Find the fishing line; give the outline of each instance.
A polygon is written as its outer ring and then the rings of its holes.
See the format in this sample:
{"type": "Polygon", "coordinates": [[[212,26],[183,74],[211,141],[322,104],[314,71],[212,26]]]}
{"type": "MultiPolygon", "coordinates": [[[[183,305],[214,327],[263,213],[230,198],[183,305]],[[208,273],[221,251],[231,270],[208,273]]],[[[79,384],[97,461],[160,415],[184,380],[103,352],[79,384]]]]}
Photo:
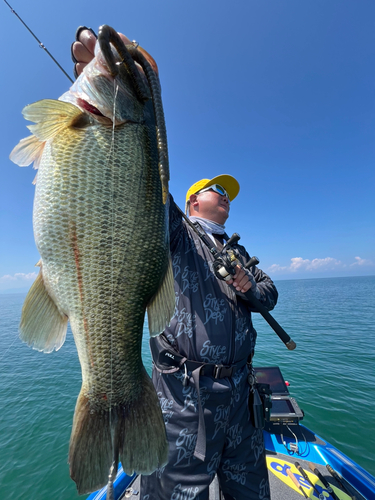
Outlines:
{"type": "Polygon", "coordinates": [[[75,83],[74,82],[67,73],[52,55],[48,50],[44,44],[40,41],[34,33],[22,19],[12,7],[6,0],[4,0],[4,1],[10,9],[11,11],[21,22],[31,34],[35,39],[38,43],[40,48],[42,48],[50,57],[71,82],[71,83],[75,83]]]}
{"type": "MultiPolygon", "coordinates": [[[[110,359],[111,381],[110,400],[109,398],[110,406],[110,420],[111,418],[111,406],[113,386],[113,370],[112,372],[113,364],[113,326],[114,328],[113,319],[113,308],[114,286],[114,254],[113,249],[114,247],[113,242],[115,234],[115,218],[114,195],[115,180],[114,175],[114,167],[115,165],[113,161],[111,171],[111,204],[112,208],[111,217],[112,242],[111,265],[111,352],[110,359]]],[[[114,83],[113,90],[114,94],[112,116],[112,134],[111,139],[110,156],[112,152],[112,159],[114,159],[115,141],[115,131],[116,109],[116,102],[118,91],[118,86],[114,80],[113,85],[114,83]]],[[[108,165],[110,166],[111,155],[108,159],[108,165]]],[[[111,419],[110,422],[111,425],[111,419]]]]}
{"type": "Polygon", "coordinates": [[[15,336],[13,341],[8,347],[1,357],[0,356],[0,361],[4,359],[6,354],[7,354],[8,351],[12,348],[16,341],[19,341],[19,337],[17,336],[15,336]]]}
{"type": "MultiPolygon", "coordinates": [[[[115,212],[114,199],[115,177],[114,168],[115,170],[115,162],[113,161],[111,167],[111,156],[114,161],[115,145],[115,134],[116,112],[116,101],[119,88],[114,79],[113,86],[113,98],[112,121],[112,130],[110,151],[108,159],[108,164],[111,168],[111,204],[112,208],[111,217],[112,241],[111,266],[111,329],[110,360],[110,385],[109,408],[109,422],[111,439],[112,453],[114,459],[114,431],[112,428],[112,406],[113,384],[113,338],[114,324],[113,319],[114,275],[114,246],[113,242],[115,235],[115,212]]],[[[115,478],[115,459],[112,463],[109,472],[107,490],[107,499],[112,500],[113,496],[113,482],[115,478]]]]}

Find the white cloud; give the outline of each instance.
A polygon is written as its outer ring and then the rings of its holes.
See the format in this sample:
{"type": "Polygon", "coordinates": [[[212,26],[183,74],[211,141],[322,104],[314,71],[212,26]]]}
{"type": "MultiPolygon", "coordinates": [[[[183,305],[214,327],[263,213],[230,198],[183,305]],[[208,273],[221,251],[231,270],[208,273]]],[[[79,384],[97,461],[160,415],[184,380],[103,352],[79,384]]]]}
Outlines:
{"type": "Polygon", "coordinates": [[[38,272],[34,272],[30,273],[16,273],[13,275],[5,275],[1,277],[0,278],[0,282],[5,283],[10,282],[8,283],[13,283],[17,281],[27,281],[34,280],[37,276],[38,272]]]}
{"type": "Polygon", "coordinates": [[[315,270],[319,270],[334,269],[342,263],[338,260],[330,257],[328,257],[321,259],[316,258],[311,261],[308,259],[303,259],[300,257],[290,259],[292,263],[290,267],[291,271],[306,270],[310,271],[315,270]]]}
{"type": "Polygon", "coordinates": [[[326,271],[341,268],[339,267],[344,267],[341,261],[331,257],[321,258],[323,259],[316,258],[312,260],[308,259],[304,259],[301,257],[295,257],[291,259],[291,264],[288,266],[281,266],[277,264],[273,264],[268,270],[270,272],[290,272],[294,273],[302,271],[308,271],[312,272],[317,271],[326,271]]]}
{"type": "Polygon", "coordinates": [[[288,267],[284,266],[281,266],[277,264],[273,264],[267,269],[269,272],[273,272],[284,271],[288,270],[288,267]]]}
{"type": "Polygon", "coordinates": [[[297,272],[295,271],[306,269],[310,263],[310,260],[308,259],[304,259],[300,257],[296,257],[291,259],[291,265],[289,266],[289,270],[293,272],[297,272]]]}
{"type": "Polygon", "coordinates": [[[368,259],[363,259],[358,256],[354,258],[357,260],[353,263],[349,265],[351,266],[372,266],[374,265],[372,261],[368,259]]]}

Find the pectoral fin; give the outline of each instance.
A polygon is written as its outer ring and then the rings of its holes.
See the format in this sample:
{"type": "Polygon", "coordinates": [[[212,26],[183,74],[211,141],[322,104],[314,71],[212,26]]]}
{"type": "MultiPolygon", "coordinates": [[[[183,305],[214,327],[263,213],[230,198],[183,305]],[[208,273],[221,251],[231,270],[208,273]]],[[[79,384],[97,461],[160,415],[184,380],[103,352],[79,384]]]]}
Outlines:
{"type": "Polygon", "coordinates": [[[34,168],[37,169],[41,157],[45,146],[46,141],[54,137],[64,129],[74,124],[83,113],[79,108],[70,103],[57,100],[41,100],[27,106],[23,109],[23,114],[26,119],[34,122],[37,124],[28,126],[33,135],[21,140],[18,144],[12,151],[10,155],[10,160],[20,166],[27,166],[34,162],[34,168]]]}
{"type": "Polygon", "coordinates": [[[34,349],[48,353],[60,349],[65,340],[66,336],[68,317],[59,311],[55,303],[46,290],[43,280],[42,271],[40,271],[35,281],[29,291],[24,302],[19,330],[21,339],[34,349]]]}
{"type": "MultiPolygon", "coordinates": [[[[28,166],[33,162],[37,162],[41,155],[42,155],[45,144],[46,143],[41,141],[33,135],[29,136],[29,137],[22,139],[12,151],[10,155],[10,159],[16,164],[20,166],[28,166]]],[[[34,169],[38,166],[34,164],[34,169]]]]}
{"type": "Polygon", "coordinates": [[[54,137],[64,129],[70,126],[83,114],[81,110],[73,104],[63,101],[46,99],[44,100],[38,101],[25,107],[22,112],[25,119],[35,122],[37,124],[28,126],[29,130],[41,141],[46,141],[54,137]]]}
{"type": "Polygon", "coordinates": [[[150,336],[156,336],[163,332],[165,328],[169,323],[174,314],[175,304],[174,279],[171,260],[169,257],[168,267],[161,285],[158,291],[151,300],[147,307],[148,322],[149,328],[150,336]]]}

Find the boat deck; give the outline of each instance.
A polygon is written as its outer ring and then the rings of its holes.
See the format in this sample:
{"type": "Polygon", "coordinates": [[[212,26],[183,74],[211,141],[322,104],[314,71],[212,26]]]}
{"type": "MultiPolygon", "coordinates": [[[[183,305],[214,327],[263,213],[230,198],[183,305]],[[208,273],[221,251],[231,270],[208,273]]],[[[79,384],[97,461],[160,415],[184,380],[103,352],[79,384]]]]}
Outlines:
{"type": "MultiPolygon", "coordinates": [[[[301,500],[304,494],[293,489],[287,484],[269,470],[269,476],[272,500],[301,500]]],[[[340,500],[351,500],[351,497],[355,496],[356,500],[366,500],[363,496],[354,489],[347,481],[343,480],[343,484],[350,494],[350,496],[343,492],[339,484],[328,472],[326,468],[319,464],[313,464],[332,487],[340,500]]],[[[298,461],[302,468],[309,473],[309,476],[315,476],[310,470],[309,465],[311,462],[291,457],[290,461],[293,465],[294,461],[298,461]]],[[[332,498],[317,478],[311,482],[316,483],[317,487],[325,499],[331,500],[332,498]]],[[[311,486],[307,486],[304,490],[308,498],[316,499],[319,498],[317,494],[311,486]]],[[[281,461],[285,461],[285,456],[278,453],[267,453],[268,460],[275,458],[279,459],[281,461]]]]}
{"type": "MultiPolygon", "coordinates": [[[[289,402],[283,410],[283,405],[275,405],[275,413],[271,413],[271,420],[267,422],[263,433],[271,493],[271,500],[299,500],[306,498],[325,500],[375,500],[375,478],[361,467],[327,441],[316,434],[299,422],[303,415],[294,398],[290,397],[286,386],[284,395],[280,389],[280,384],[275,383],[275,391],[271,384],[275,397],[272,402],[289,402]]],[[[116,500],[141,500],[140,476],[134,478],[126,475],[120,466],[114,485],[116,500]]],[[[209,488],[209,495],[208,500],[225,500],[220,492],[218,479],[216,475],[209,488]]],[[[259,368],[261,375],[267,375],[267,369],[272,376],[273,382],[280,380],[285,384],[278,367],[259,368]]],[[[106,496],[106,487],[91,495],[87,500],[104,500],[106,496]]],[[[155,500],[150,494],[147,498],[155,500]]],[[[206,497],[205,491],[201,496],[206,497]]]]}
{"type": "MultiPolygon", "coordinates": [[[[271,500],[301,500],[304,496],[302,492],[297,491],[290,486],[290,482],[287,483],[283,481],[282,465],[276,466],[279,472],[276,476],[272,471],[272,464],[276,463],[275,459],[285,463],[285,455],[277,453],[267,453],[268,458],[269,476],[271,492],[271,500]]],[[[326,468],[317,464],[313,464],[332,487],[333,486],[339,500],[351,500],[355,497],[356,500],[367,500],[349,485],[344,479],[343,481],[344,485],[350,493],[350,496],[345,493],[337,482],[328,472],[326,468]]],[[[120,500],[140,500],[140,477],[138,476],[125,492],[120,500]]],[[[209,500],[224,500],[224,497],[220,495],[217,477],[210,486],[209,500]]],[[[297,460],[310,477],[314,476],[309,467],[310,462],[291,457],[290,462],[292,465],[297,460]]],[[[334,500],[332,497],[315,476],[316,486],[323,496],[324,500],[334,500]]],[[[304,490],[308,498],[315,499],[320,498],[311,486],[305,486],[304,490]]]]}

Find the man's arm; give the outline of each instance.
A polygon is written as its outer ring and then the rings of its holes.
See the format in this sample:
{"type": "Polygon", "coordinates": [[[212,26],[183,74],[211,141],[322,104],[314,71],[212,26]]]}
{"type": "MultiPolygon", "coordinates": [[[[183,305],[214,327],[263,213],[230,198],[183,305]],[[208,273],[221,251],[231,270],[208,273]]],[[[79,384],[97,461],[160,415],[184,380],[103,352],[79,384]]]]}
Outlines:
{"type": "Polygon", "coordinates": [[[257,297],[260,302],[270,311],[274,308],[277,302],[278,298],[278,293],[276,288],[273,282],[269,276],[256,266],[253,266],[250,270],[253,274],[256,285],[260,293],[260,297],[257,297]]]}

